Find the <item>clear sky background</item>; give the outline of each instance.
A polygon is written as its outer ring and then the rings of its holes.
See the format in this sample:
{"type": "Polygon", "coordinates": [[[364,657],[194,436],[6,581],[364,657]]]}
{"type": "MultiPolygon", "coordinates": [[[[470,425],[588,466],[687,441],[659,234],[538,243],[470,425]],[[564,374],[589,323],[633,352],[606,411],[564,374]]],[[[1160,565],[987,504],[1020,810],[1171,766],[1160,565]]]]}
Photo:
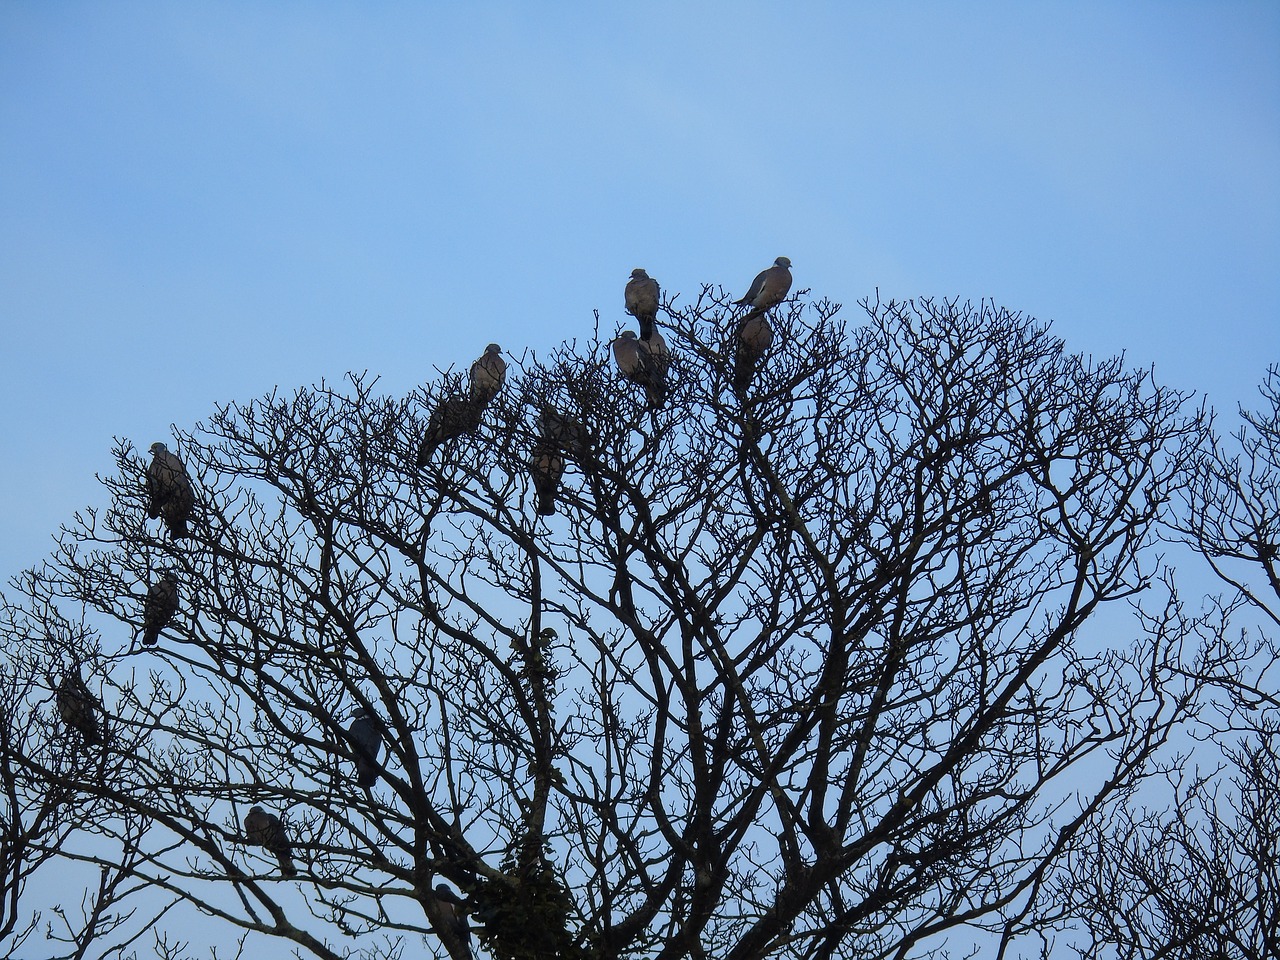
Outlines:
{"type": "Polygon", "coordinates": [[[209,415],[216,404],[368,370],[401,395],[445,365],[468,365],[492,339],[516,354],[591,333],[596,307],[608,332],[623,321],[622,286],[635,265],[689,298],[707,281],[739,292],[779,254],[792,258],[797,287],[844,303],[855,321],[862,296],[988,298],[1052,323],[1073,350],[1154,365],[1159,381],[1205,393],[1221,411],[1254,401],[1262,374],[1280,351],[1280,2],[618,3],[54,3],[0,2],[0,431],[0,581],[47,555],[55,529],[81,507],[106,501],[93,473],[110,471],[113,435],[142,448],[209,415]]]}

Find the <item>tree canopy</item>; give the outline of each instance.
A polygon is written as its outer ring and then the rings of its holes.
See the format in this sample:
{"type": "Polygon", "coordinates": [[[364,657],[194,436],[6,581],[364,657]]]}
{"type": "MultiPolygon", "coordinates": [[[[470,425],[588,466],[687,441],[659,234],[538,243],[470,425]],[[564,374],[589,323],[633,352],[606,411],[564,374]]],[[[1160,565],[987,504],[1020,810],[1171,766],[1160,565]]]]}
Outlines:
{"type": "MultiPolygon", "coordinates": [[[[1276,706],[1273,677],[1256,667],[1274,648],[1232,639],[1233,599],[1205,611],[1188,609],[1163,554],[1171,539],[1274,575],[1276,446],[1260,447],[1252,484],[1227,501],[1211,486],[1237,477],[1202,407],[1122,360],[1075,355],[1044,324],[986,301],[866,302],[860,323],[846,324],[838,305],[797,295],[779,305],[744,371],[735,310],[723,292],[707,287],[692,304],[664,302],[662,387],[618,375],[606,335],[568,343],[541,358],[510,344],[502,389],[480,398],[452,371],[404,397],[383,396],[369,375],[227,405],[169,441],[193,492],[185,537],[171,537],[148,494],[148,463],[132,441],[117,440],[105,506],[87,508],[65,527],[53,557],[14,580],[2,614],[6,645],[0,693],[4,936],[30,950],[38,938],[18,894],[50,862],[87,878],[81,911],[42,928],[57,952],[186,954],[180,918],[205,914],[228,931],[220,955],[275,937],[302,957],[402,957],[420,940],[439,955],[471,956],[470,936],[493,958],[905,957],[923,954],[951,934],[1033,952],[1071,923],[1118,950],[1124,937],[1097,920],[1114,904],[1082,882],[1081,863],[1114,865],[1108,840],[1143,837],[1130,800],[1186,763],[1182,740],[1206,715],[1258,718],[1276,706]],[[57,684],[74,673],[102,712],[102,743],[93,743],[58,709],[57,684]],[[178,608],[145,646],[169,605],[165,575],[177,582],[178,608]],[[1244,529],[1259,502],[1262,532],[1244,529]]],[[[1160,864],[1160,850],[1135,841],[1128,864],[1160,864]]],[[[1105,888],[1158,907],[1137,882],[1105,888]]],[[[1175,807],[1186,819],[1203,793],[1182,791],[1175,807]]]]}

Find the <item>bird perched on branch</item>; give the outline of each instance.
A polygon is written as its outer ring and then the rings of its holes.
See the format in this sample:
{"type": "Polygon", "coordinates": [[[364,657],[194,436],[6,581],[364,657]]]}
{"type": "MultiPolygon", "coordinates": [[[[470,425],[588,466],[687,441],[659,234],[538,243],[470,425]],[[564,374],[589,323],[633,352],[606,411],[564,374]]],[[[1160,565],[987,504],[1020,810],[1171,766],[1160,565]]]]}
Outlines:
{"type": "Polygon", "coordinates": [[[377,781],[381,772],[381,767],[378,761],[385,737],[385,727],[380,718],[371,711],[360,706],[353,714],[348,733],[355,756],[356,782],[362,787],[372,787],[377,781]]]}
{"type": "Polygon", "coordinates": [[[282,875],[288,879],[296,876],[297,870],[292,859],[292,850],[284,827],[280,819],[260,806],[253,806],[244,818],[244,827],[247,840],[251,844],[262,846],[274,853],[279,863],[282,875]]]}
{"type": "Polygon", "coordinates": [[[507,364],[501,355],[501,347],[495,343],[489,343],[486,348],[485,353],[473,363],[470,369],[470,398],[477,408],[476,417],[498,393],[504,385],[507,368],[507,364]]]}
{"type": "Polygon", "coordinates": [[[587,436],[585,426],[580,422],[561,414],[552,407],[544,405],[535,421],[535,425],[540,439],[551,444],[562,452],[574,458],[581,458],[587,451],[587,436]]]}
{"type": "Polygon", "coordinates": [[[443,921],[463,947],[468,958],[472,957],[470,928],[465,911],[466,903],[443,882],[435,887],[435,900],[443,921]]]}
{"type": "Polygon", "coordinates": [[[433,411],[429,420],[427,430],[418,451],[417,466],[424,467],[437,447],[444,442],[474,431],[479,425],[481,408],[468,398],[458,397],[442,398],[433,411]]]}
{"type": "Polygon", "coordinates": [[[150,585],[144,603],[142,644],[149,646],[157,643],[161,630],[172,621],[178,609],[179,599],[178,581],[173,571],[164,571],[156,582],[150,585]]]}
{"type": "Polygon", "coordinates": [[[153,458],[146,471],[146,487],[149,497],[148,516],[153,519],[162,517],[172,539],[177,540],[189,536],[187,524],[194,504],[193,488],[182,461],[161,442],[155,442],[149,448],[153,458]]]}
{"type": "Polygon", "coordinates": [[[103,740],[103,724],[99,717],[106,715],[102,705],[94,696],[76,670],[67,670],[56,691],[56,705],[60,717],[65,724],[79,732],[86,745],[100,744],[103,740]]]}
{"type": "Polygon", "coordinates": [[[669,365],[669,352],[660,335],[655,330],[649,341],[638,340],[634,331],[626,330],[611,345],[618,368],[624,378],[644,387],[651,408],[660,408],[665,401],[666,389],[666,372],[669,365]]]}
{"type": "Polygon", "coordinates": [[[649,353],[649,364],[652,371],[652,376],[657,388],[648,392],[651,406],[661,407],[665,399],[667,388],[667,376],[671,361],[671,354],[663,337],[655,330],[645,345],[649,353]]]}
{"type": "Polygon", "coordinates": [[[643,268],[636,268],[631,273],[631,277],[625,286],[625,302],[626,312],[636,318],[639,324],[641,340],[648,341],[654,332],[660,297],[660,288],[656,279],[651,278],[643,268]]]}
{"type": "Polygon", "coordinates": [[[755,277],[747,293],[742,299],[735,301],[735,305],[750,304],[758,312],[763,312],[781,302],[786,296],[792,284],[792,276],[790,271],[791,261],[786,257],[778,257],[772,266],[761,272],[755,277]]]}
{"type": "Polygon", "coordinates": [[[735,344],[733,386],[735,393],[741,398],[745,393],[757,368],[759,362],[773,341],[773,331],[763,313],[753,312],[739,326],[735,344]]]}
{"type": "Polygon", "coordinates": [[[565,461],[556,445],[544,437],[537,442],[533,448],[529,466],[535,488],[538,514],[542,516],[550,516],[556,513],[555,501],[560,482],[565,469],[565,461]]]}

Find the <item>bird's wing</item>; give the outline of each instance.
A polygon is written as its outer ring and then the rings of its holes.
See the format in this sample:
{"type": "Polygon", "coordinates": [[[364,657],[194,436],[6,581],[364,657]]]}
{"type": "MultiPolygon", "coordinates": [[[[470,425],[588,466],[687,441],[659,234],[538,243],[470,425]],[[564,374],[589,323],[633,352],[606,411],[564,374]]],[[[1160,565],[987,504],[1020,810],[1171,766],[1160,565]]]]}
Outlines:
{"type": "Polygon", "coordinates": [[[766,281],[770,270],[766,269],[758,274],[753,281],[747,293],[738,303],[754,303],[758,295],[761,291],[766,281]]]}

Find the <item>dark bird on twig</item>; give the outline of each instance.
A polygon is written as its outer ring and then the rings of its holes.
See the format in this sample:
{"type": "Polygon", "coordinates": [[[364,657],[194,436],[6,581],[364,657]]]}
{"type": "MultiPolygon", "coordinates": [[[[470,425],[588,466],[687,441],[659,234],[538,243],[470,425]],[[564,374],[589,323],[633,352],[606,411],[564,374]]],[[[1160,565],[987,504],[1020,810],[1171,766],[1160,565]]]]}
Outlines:
{"type": "Polygon", "coordinates": [[[636,318],[639,324],[641,340],[649,341],[654,331],[657,313],[659,308],[660,288],[656,279],[651,278],[643,268],[636,268],[631,273],[631,277],[625,286],[625,302],[626,312],[636,318]]]}
{"type": "Polygon", "coordinates": [[[156,644],[162,629],[172,621],[177,611],[179,603],[178,580],[172,571],[164,571],[156,582],[150,585],[144,603],[142,644],[148,646],[156,644]]]}
{"type": "Polygon", "coordinates": [[[467,958],[472,957],[471,942],[471,933],[465,910],[467,904],[443,882],[435,886],[435,898],[443,921],[463,947],[467,958]]]}
{"type": "Polygon", "coordinates": [[[557,446],[544,438],[538,441],[533,448],[529,465],[536,493],[538,514],[542,516],[550,516],[556,513],[555,501],[560,482],[565,469],[565,461],[557,446]]]}
{"type": "Polygon", "coordinates": [[[545,441],[570,457],[581,459],[587,450],[587,430],[581,422],[565,416],[550,406],[543,406],[534,423],[541,441],[545,441]]]}
{"type": "Polygon", "coordinates": [[[172,539],[177,540],[189,536],[187,522],[191,514],[194,502],[193,488],[182,461],[161,442],[155,442],[149,448],[153,458],[146,471],[146,489],[149,497],[148,516],[153,519],[162,517],[172,539]]]}
{"type": "Polygon", "coordinates": [[[625,330],[611,345],[619,371],[625,379],[644,387],[651,408],[659,408],[664,404],[666,393],[666,372],[669,365],[670,354],[661,336],[655,330],[649,341],[639,340],[633,331],[625,330]]]}
{"type": "Polygon", "coordinates": [[[501,390],[505,381],[507,365],[501,354],[500,345],[491,342],[486,348],[485,353],[473,363],[470,369],[470,397],[476,408],[476,417],[501,390]]]}
{"type": "Polygon", "coordinates": [[[377,781],[381,773],[381,767],[378,760],[385,739],[385,727],[380,718],[371,711],[360,706],[353,714],[348,733],[355,756],[356,782],[362,787],[372,787],[377,781]]]}
{"type": "Polygon", "coordinates": [[[741,398],[745,393],[761,359],[773,341],[773,332],[764,314],[752,312],[739,326],[735,344],[733,386],[735,393],[741,398]]]}
{"type": "Polygon", "coordinates": [[[265,811],[261,806],[253,806],[244,818],[244,827],[247,840],[251,844],[262,846],[276,855],[283,877],[290,878],[296,876],[297,870],[292,859],[292,850],[284,826],[278,817],[265,811]]]}
{"type": "Polygon", "coordinates": [[[419,448],[416,464],[420,467],[425,466],[437,447],[441,444],[456,437],[473,432],[479,426],[481,409],[469,398],[451,397],[440,400],[430,417],[426,433],[419,448]]]}
{"type": "Polygon", "coordinates": [[[735,301],[735,305],[749,304],[759,312],[763,312],[781,302],[786,296],[792,284],[792,276],[790,271],[791,261],[785,257],[778,257],[772,266],[761,272],[754,279],[747,293],[742,299],[735,301]]]}
{"type": "Polygon", "coordinates": [[[650,405],[654,407],[661,407],[665,400],[667,389],[667,376],[671,360],[671,355],[663,337],[655,330],[646,344],[649,354],[649,364],[652,371],[651,378],[653,382],[653,386],[647,390],[650,405]]]}
{"type": "Polygon", "coordinates": [[[86,745],[99,745],[103,739],[103,723],[100,718],[106,715],[101,704],[90,691],[77,670],[72,669],[65,673],[56,691],[56,704],[59,715],[65,724],[79,732],[86,745]]]}

